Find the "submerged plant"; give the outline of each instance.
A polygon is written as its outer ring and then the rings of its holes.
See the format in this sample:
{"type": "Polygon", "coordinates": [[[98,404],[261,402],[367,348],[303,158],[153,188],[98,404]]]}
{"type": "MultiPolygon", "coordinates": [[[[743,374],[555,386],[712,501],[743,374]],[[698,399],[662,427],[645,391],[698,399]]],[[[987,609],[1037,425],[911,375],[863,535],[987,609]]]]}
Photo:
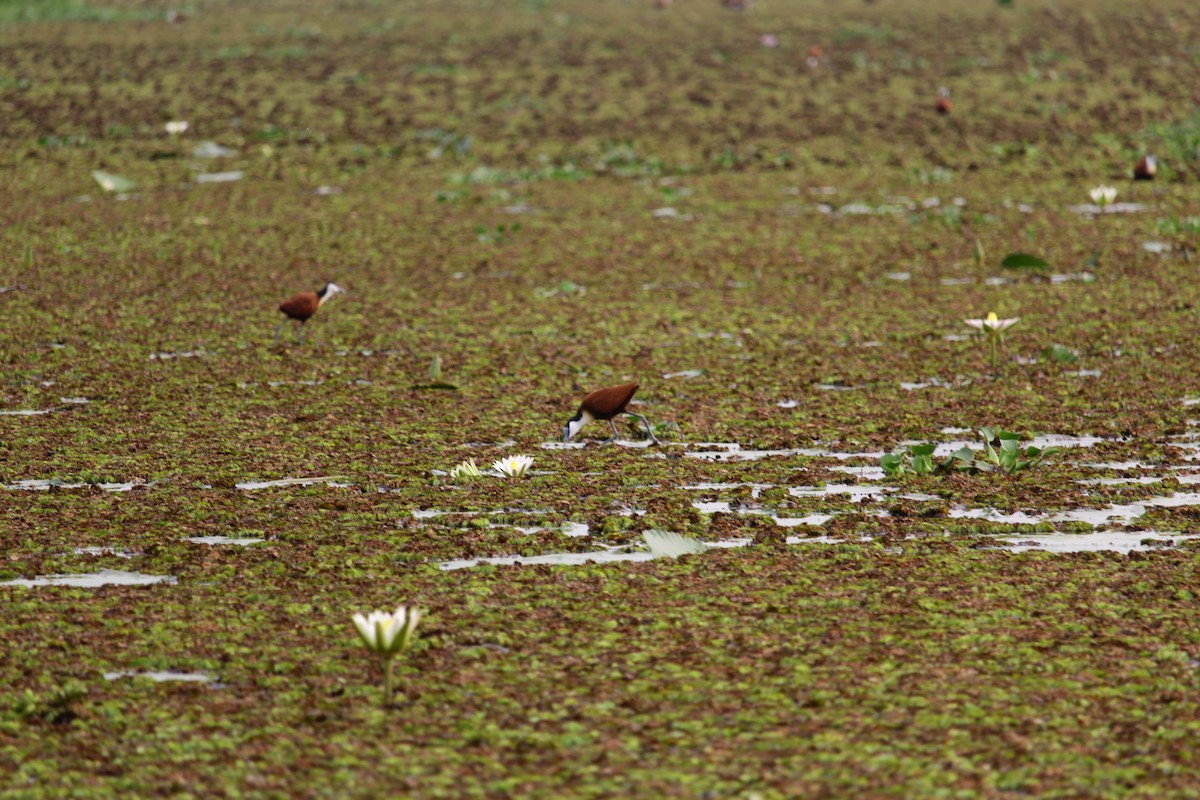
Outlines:
{"type": "Polygon", "coordinates": [[[481,477],[482,473],[473,458],[459,463],[449,471],[449,477],[454,480],[472,480],[481,477]]]}
{"type": "Polygon", "coordinates": [[[352,619],[365,646],[385,661],[385,683],[384,706],[390,701],[393,689],[393,666],[396,655],[410,647],[415,638],[415,631],[421,615],[420,609],[413,607],[399,606],[392,615],[382,611],[373,611],[365,616],[360,613],[354,614],[352,619]]]}
{"type": "Polygon", "coordinates": [[[526,473],[533,463],[533,457],[526,455],[519,455],[499,459],[492,463],[492,467],[501,477],[505,477],[517,479],[525,476],[526,473]]]}
{"type": "Polygon", "coordinates": [[[965,324],[980,331],[986,338],[990,347],[990,359],[992,371],[996,372],[997,362],[997,346],[1002,340],[1003,332],[1017,323],[1020,318],[1000,319],[995,312],[990,312],[985,319],[963,319],[965,324]]]}

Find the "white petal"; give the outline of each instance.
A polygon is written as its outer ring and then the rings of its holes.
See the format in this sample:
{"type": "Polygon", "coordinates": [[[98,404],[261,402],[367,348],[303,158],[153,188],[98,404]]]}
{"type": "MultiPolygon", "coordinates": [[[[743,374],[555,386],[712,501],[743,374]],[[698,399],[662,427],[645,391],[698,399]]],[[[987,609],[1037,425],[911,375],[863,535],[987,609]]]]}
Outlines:
{"type": "Polygon", "coordinates": [[[352,619],[359,633],[366,644],[370,647],[374,647],[373,630],[368,619],[360,613],[353,614],[352,619]]]}

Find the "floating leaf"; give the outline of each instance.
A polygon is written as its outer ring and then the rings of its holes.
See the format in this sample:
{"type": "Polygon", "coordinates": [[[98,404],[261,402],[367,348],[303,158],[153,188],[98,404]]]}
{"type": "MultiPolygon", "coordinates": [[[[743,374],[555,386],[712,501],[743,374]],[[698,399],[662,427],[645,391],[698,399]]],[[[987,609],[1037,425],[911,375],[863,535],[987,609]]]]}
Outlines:
{"type": "Polygon", "coordinates": [[[426,390],[438,390],[457,391],[458,387],[453,384],[442,382],[433,382],[435,383],[413,385],[412,389],[417,391],[426,390]]]}
{"type": "Polygon", "coordinates": [[[652,555],[656,557],[669,557],[673,558],[682,555],[703,553],[708,549],[703,543],[693,538],[667,531],[657,530],[650,530],[643,533],[643,538],[652,555]]]}
{"type": "Polygon", "coordinates": [[[119,175],[97,170],[91,173],[93,177],[103,190],[110,192],[125,193],[133,190],[137,185],[134,181],[119,175]]]}
{"type": "Polygon", "coordinates": [[[1001,268],[1024,270],[1042,271],[1051,269],[1049,263],[1040,257],[1031,254],[1023,253],[1011,253],[1004,258],[1001,263],[1001,268]]]}
{"type": "Polygon", "coordinates": [[[1043,349],[1041,354],[1043,358],[1053,360],[1062,363],[1073,363],[1078,360],[1078,356],[1075,351],[1063,345],[1055,343],[1043,349]]]}

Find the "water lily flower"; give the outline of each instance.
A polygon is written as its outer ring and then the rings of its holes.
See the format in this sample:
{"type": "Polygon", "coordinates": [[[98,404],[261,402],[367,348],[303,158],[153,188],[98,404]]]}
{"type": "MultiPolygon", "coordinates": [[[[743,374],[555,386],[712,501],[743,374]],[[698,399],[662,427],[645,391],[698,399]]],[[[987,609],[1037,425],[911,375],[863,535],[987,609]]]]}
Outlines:
{"type": "Polygon", "coordinates": [[[471,480],[480,477],[482,474],[479,468],[473,459],[460,463],[450,470],[449,477],[455,480],[471,480]]]}
{"type": "Polygon", "coordinates": [[[164,127],[166,133],[172,135],[176,135],[184,133],[188,128],[190,124],[186,121],[179,120],[181,121],[168,121],[164,127]]]}
{"type": "Polygon", "coordinates": [[[392,695],[393,677],[393,661],[396,655],[411,646],[415,638],[415,631],[421,616],[420,609],[413,607],[399,606],[395,612],[390,614],[382,611],[373,611],[366,615],[359,613],[354,614],[352,619],[362,641],[369,650],[384,659],[386,667],[384,703],[389,702],[392,695]]]}
{"type": "Polygon", "coordinates": [[[1011,327],[1017,323],[1020,318],[1000,319],[995,312],[990,312],[985,319],[963,319],[964,323],[978,330],[999,333],[1011,327]]]}
{"type": "Polygon", "coordinates": [[[1116,188],[1111,186],[1099,186],[1092,189],[1088,194],[1094,203],[1102,208],[1105,208],[1114,202],[1118,192],[1116,188]]]}
{"type": "Polygon", "coordinates": [[[963,319],[964,323],[982,332],[988,340],[990,348],[990,359],[993,372],[995,372],[997,364],[997,344],[1002,340],[1003,332],[1017,323],[1020,318],[1001,319],[995,312],[990,312],[985,319],[963,319]]]}
{"type": "Polygon", "coordinates": [[[520,478],[524,476],[532,464],[534,459],[530,456],[524,455],[518,455],[496,460],[492,465],[492,468],[503,477],[516,478],[520,478]]]}

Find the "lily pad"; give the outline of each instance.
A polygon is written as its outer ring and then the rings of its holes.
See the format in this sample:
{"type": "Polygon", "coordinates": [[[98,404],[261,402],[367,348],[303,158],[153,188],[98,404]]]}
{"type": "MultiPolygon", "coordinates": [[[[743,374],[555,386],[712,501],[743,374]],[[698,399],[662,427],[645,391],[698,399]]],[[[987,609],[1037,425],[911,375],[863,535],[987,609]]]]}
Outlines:
{"type": "Polygon", "coordinates": [[[1001,263],[1001,268],[1023,270],[1039,271],[1050,270],[1050,264],[1039,256],[1025,253],[1012,253],[1005,256],[1001,263]]]}

